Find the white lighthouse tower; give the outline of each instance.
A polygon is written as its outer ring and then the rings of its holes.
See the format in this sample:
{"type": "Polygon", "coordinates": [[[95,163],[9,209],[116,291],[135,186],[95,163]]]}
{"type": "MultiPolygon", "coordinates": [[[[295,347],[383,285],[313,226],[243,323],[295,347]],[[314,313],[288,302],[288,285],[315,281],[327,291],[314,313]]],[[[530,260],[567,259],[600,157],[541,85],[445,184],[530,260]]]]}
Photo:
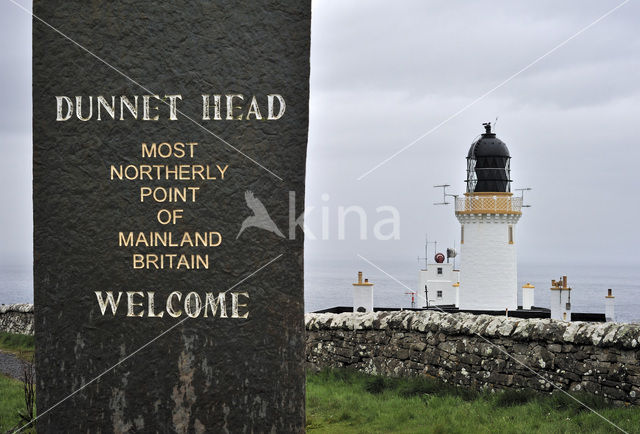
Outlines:
{"type": "Polygon", "coordinates": [[[516,225],[521,216],[522,198],[512,196],[510,185],[510,154],[506,145],[492,133],[490,123],[485,123],[485,132],[479,139],[472,143],[467,156],[467,185],[464,197],[456,197],[455,214],[461,225],[461,235],[460,244],[463,263],[460,271],[459,308],[471,310],[517,310],[517,284],[516,225]]]}

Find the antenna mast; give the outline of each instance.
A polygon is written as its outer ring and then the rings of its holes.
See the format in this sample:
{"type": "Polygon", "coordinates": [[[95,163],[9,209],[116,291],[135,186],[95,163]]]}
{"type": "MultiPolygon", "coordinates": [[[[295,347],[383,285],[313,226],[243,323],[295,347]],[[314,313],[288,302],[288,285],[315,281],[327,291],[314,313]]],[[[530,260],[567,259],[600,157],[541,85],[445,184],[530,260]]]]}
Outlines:
{"type": "Polygon", "coordinates": [[[434,205],[447,205],[451,203],[447,201],[447,197],[452,197],[457,199],[458,195],[455,195],[446,193],[446,188],[451,186],[448,184],[443,184],[441,185],[435,185],[434,188],[442,188],[443,190],[443,201],[438,203],[434,203],[434,205]]]}
{"type": "Polygon", "coordinates": [[[428,264],[428,254],[427,250],[428,246],[428,236],[429,235],[425,234],[425,257],[423,258],[417,257],[418,262],[423,259],[424,259],[425,263],[424,264],[424,270],[427,270],[428,264]]]}
{"type": "Polygon", "coordinates": [[[521,195],[520,196],[522,199],[523,204],[522,205],[523,208],[530,207],[532,206],[528,204],[525,205],[524,202],[524,192],[526,191],[530,191],[533,189],[529,187],[524,187],[526,188],[515,189],[516,191],[520,191],[521,195]]]}
{"type": "Polygon", "coordinates": [[[425,257],[423,258],[418,257],[418,260],[424,259],[425,263],[425,268],[423,269],[427,270],[428,268],[428,259],[429,255],[428,252],[428,248],[429,244],[434,244],[434,256],[437,252],[437,247],[438,241],[428,241],[428,234],[426,234],[425,237],[425,257]]]}

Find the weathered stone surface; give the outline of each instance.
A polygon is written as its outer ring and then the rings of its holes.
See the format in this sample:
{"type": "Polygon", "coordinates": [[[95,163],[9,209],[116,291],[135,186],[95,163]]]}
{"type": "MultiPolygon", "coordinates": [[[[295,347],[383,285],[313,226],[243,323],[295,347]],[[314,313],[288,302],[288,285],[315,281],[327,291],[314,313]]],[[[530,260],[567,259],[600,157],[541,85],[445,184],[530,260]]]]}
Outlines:
{"type": "Polygon", "coordinates": [[[33,335],[33,304],[14,304],[4,305],[4,304],[0,306],[0,331],[19,334],[33,335]]]}
{"type": "Polygon", "coordinates": [[[640,351],[637,344],[640,325],[609,323],[562,322],[550,320],[522,319],[466,314],[447,314],[429,311],[406,311],[359,314],[309,314],[305,315],[307,330],[307,365],[313,369],[331,366],[346,366],[370,373],[396,376],[405,375],[431,375],[463,386],[496,389],[515,387],[549,392],[554,389],[544,378],[561,388],[573,391],[585,391],[605,397],[615,403],[640,404],[640,351]],[[339,351],[329,343],[334,341],[343,343],[339,351]],[[346,361],[343,354],[358,354],[346,361]]]}
{"type": "Polygon", "coordinates": [[[33,26],[33,148],[34,285],[37,388],[38,432],[304,432],[304,359],[303,232],[296,219],[303,213],[308,122],[311,1],[290,0],[164,2],[141,0],[81,1],[35,0],[33,26]],[[226,305],[205,317],[207,294],[216,299],[226,293],[226,305]],[[107,297],[108,290],[121,299],[115,312],[100,307],[98,296],[107,297]],[[119,232],[153,240],[164,237],[165,242],[120,242],[119,232]],[[194,241],[196,235],[220,234],[221,244],[194,241]],[[193,154],[170,151],[177,144],[198,143],[193,154]],[[145,152],[143,145],[166,144],[170,152],[145,152]],[[187,264],[196,256],[209,258],[206,267],[187,264]],[[140,189],[164,189],[156,201],[140,189]],[[180,95],[175,113],[171,116],[170,101],[180,95]],[[58,116],[57,101],[69,101],[58,116]],[[186,188],[198,189],[196,193],[179,196],[186,188]],[[122,96],[136,108],[127,111],[122,96]],[[98,105],[98,96],[114,110],[98,105]],[[188,266],[175,266],[180,256],[188,266]],[[227,168],[223,179],[217,165],[227,168]],[[192,242],[183,243],[185,233],[192,242]]]}

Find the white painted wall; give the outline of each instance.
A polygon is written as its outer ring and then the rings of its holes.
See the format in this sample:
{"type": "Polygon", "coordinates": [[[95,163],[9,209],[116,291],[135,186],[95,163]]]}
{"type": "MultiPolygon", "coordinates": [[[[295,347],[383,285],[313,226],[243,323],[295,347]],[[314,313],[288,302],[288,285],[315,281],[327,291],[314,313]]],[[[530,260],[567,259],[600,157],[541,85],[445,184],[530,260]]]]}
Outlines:
{"type": "Polygon", "coordinates": [[[357,312],[359,307],[363,307],[366,312],[373,312],[373,285],[368,286],[353,286],[353,311],[357,312]]]}
{"type": "Polygon", "coordinates": [[[534,294],[535,288],[532,288],[522,287],[522,301],[523,299],[522,307],[523,309],[530,310],[533,305],[534,307],[534,294]]]}
{"type": "Polygon", "coordinates": [[[605,297],[605,315],[606,321],[615,321],[615,298],[613,297],[605,297]]]}
{"type": "Polygon", "coordinates": [[[435,263],[427,265],[427,270],[420,270],[418,279],[419,285],[417,292],[421,295],[417,298],[422,301],[424,306],[425,288],[425,283],[428,287],[429,305],[452,305],[456,303],[456,290],[452,285],[456,282],[459,271],[453,269],[453,263],[445,263],[439,264],[435,263]],[[438,291],[442,291],[442,295],[438,298],[438,291]],[[442,269],[442,274],[438,274],[438,269],[442,269]]]}
{"type": "Polygon", "coordinates": [[[464,226],[464,243],[460,245],[462,262],[460,277],[460,309],[483,310],[517,310],[517,264],[516,247],[518,242],[516,230],[516,224],[519,219],[520,215],[498,214],[457,214],[458,219],[464,226]],[[514,244],[509,244],[509,225],[513,226],[514,244]]]}
{"type": "Polygon", "coordinates": [[[550,300],[551,308],[551,319],[559,320],[564,321],[571,321],[571,308],[567,309],[566,305],[569,301],[569,297],[571,290],[567,289],[562,290],[556,289],[550,289],[551,296],[550,300]]]}
{"type": "MultiPolygon", "coordinates": [[[[455,292],[455,307],[459,307],[460,298],[459,297],[460,293],[459,289],[460,289],[459,285],[454,288],[455,292]]],[[[459,283],[460,281],[460,270],[454,270],[453,273],[453,282],[459,283]]]]}

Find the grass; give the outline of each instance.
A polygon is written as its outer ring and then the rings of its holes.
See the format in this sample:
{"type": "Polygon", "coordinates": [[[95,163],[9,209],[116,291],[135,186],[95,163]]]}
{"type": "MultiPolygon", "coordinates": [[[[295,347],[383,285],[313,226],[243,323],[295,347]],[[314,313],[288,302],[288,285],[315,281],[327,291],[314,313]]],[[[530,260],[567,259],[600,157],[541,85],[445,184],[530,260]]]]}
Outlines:
{"type": "MultiPolygon", "coordinates": [[[[0,433],[3,433],[22,425],[19,413],[25,413],[25,395],[23,386],[23,382],[10,378],[4,375],[0,374],[0,433]]],[[[32,360],[34,353],[34,337],[25,335],[4,332],[0,332],[0,351],[12,353],[21,358],[28,361],[32,360]]],[[[32,427],[20,432],[31,433],[36,432],[32,427]]]]}
{"type": "Polygon", "coordinates": [[[0,332],[0,350],[6,352],[12,353],[25,360],[31,360],[34,353],[34,337],[32,336],[2,332],[0,332]]]}
{"type": "MultiPolygon", "coordinates": [[[[307,431],[318,433],[479,433],[606,433],[617,431],[612,425],[562,393],[543,395],[525,391],[510,390],[496,393],[480,392],[453,386],[432,378],[391,378],[368,375],[354,371],[344,369],[307,373],[307,431]]],[[[15,427],[19,422],[18,411],[24,411],[24,395],[22,382],[0,375],[0,434],[15,427]]],[[[640,433],[640,407],[621,408],[611,406],[603,400],[591,395],[573,395],[629,433],[640,433]]],[[[33,337],[0,332],[0,349],[28,356],[33,354],[33,337]]]]}
{"type": "MultiPolygon", "coordinates": [[[[616,431],[614,427],[564,394],[543,395],[530,392],[512,391],[493,393],[472,391],[452,386],[430,378],[394,379],[368,375],[346,370],[329,370],[318,373],[309,373],[307,377],[307,431],[321,433],[382,433],[386,432],[409,433],[519,433],[523,432],[554,433],[607,433],[616,431]]],[[[635,407],[625,408],[613,407],[597,397],[582,394],[576,397],[581,400],[588,400],[587,404],[629,433],[640,432],[640,408],[635,407]]]]}
{"type": "MultiPolygon", "coordinates": [[[[20,422],[19,412],[24,412],[25,407],[23,386],[22,382],[5,376],[0,373],[0,432],[4,433],[12,429],[22,425],[20,422]]],[[[20,432],[28,433],[35,432],[32,428],[20,432]]]]}

